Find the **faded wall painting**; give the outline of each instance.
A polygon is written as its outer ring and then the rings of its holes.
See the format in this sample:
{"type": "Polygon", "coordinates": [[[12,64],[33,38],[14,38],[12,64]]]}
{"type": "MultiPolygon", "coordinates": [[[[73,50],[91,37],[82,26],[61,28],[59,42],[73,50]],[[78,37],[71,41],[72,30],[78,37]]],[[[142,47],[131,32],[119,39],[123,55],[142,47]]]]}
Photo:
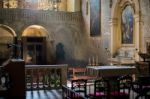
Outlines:
{"type": "Polygon", "coordinates": [[[101,15],[100,12],[100,0],[90,0],[90,34],[91,36],[95,36],[100,35],[100,29],[101,31],[100,26],[100,18],[101,20],[100,15],[101,15]]]}
{"type": "Polygon", "coordinates": [[[134,36],[133,38],[134,34],[133,36],[133,31],[134,25],[133,27],[134,21],[133,16],[134,12],[131,6],[126,6],[124,10],[122,12],[121,21],[121,25],[122,39],[122,44],[133,44],[134,36]]]}

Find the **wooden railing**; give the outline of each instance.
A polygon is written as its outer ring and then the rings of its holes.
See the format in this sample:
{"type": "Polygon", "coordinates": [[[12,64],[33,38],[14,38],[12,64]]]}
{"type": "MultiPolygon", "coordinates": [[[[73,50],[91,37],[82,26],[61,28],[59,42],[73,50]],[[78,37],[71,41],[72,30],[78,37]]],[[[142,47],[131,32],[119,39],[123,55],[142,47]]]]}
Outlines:
{"type": "Polygon", "coordinates": [[[32,90],[47,89],[61,88],[61,85],[66,85],[67,83],[67,67],[68,69],[67,65],[63,64],[65,65],[26,65],[25,68],[26,84],[27,91],[28,90],[32,90]]]}

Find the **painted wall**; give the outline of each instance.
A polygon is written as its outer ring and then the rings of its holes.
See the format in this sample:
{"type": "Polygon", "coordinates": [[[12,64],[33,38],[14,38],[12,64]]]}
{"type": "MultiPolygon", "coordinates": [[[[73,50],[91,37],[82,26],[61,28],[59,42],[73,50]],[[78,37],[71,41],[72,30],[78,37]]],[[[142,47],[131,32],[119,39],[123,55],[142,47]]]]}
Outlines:
{"type": "MultiPolygon", "coordinates": [[[[64,47],[63,46],[65,53],[65,63],[69,63],[71,65],[86,65],[90,62],[97,61],[100,63],[106,63],[108,62],[107,58],[111,57],[106,53],[105,47],[106,48],[110,49],[111,43],[111,25],[112,5],[116,5],[114,4],[119,0],[112,0],[112,3],[110,3],[110,0],[101,0],[101,35],[99,36],[94,37],[90,37],[90,0],[82,0],[82,2],[79,1],[81,0],[66,0],[68,1],[63,1],[67,3],[67,8],[65,8],[69,13],[65,12],[45,11],[29,10],[11,9],[13,10],[4,9],[0,9],[0,24],[4,24],[9,26],[15,31],[18,36],[20,36],[24,29],[29,26],[32,25],[39,25],[44,27],[49,33],[49,37],[53,39],[53,45],[47,49],[51,50],[51,47],[53,47],[52,52],[54,57],[56,57],[56,46],[60,44],[61,43],[64,47]],[[80,5],[79,4],[80,2],[81,6],[82,13],[78,12],[74,13],[71,12],[75,11],[80,11],[79,6],[75,6],[74,4],[80,5]]],[[[150,8],[150,4],[149,0],[140,0],[140,19],[141,17],[140,26],[140,32],[141,37],[140,37],[142,44],[140,45],[142,50],[144,50],[145,46],[144,41],[145,37],[150,37],[149,31],[150,33],[149,25],[150,27],[150,20],[149,22],[150,16],[149,12],[150,8]]],[[[50,57],[48,57],[48,60],[50,60],[50,57]]],[[[49,42],[51,41],[50,39],[49,42]]]]}
{"type": "Polygon", "coordinates": [[[150,17],[150,12],[149,14],[150,8],[150,1],[148,0],[140,0],[140,4],[141,12],[140,11],[141,17],[141,23],[140,21],[141,25],[140,23],[141,27],[141,35],[142,33],[141,38],[142,36],[141,40],[142,44],[141,45],[141,50],[144,52],[146,52],[146,46],[145,48],[146,44],[145,46],[145,40],[149,40],[150,42],[150,27],[149,29],[150,23],[150,19],[149,21],[150,17]]]}
{"type": "Polygon", "coordinates": [[[85,30],[84,30],[87,34],[87,41],[86,39],[87,45],[89,50],[87,50],[88,58],[97,57],[98,57],[98,62],[101,63],[107,63],[107,57],[109,57],[106,52],[105,48],[109,48],[110,46],[110,28],[109,24],[111,23],[109,23],[110,17],[110,13],[109,0],[101,0],[101,20],[100,18],[101,22],[101,32],[100,34],[102,35],[94,37],[90,37],[90,0],[82,0],[82,10],[83,18],[85,26],[85,30]]]}
{"type": "Polygon", "coordinates": [[[65,12],[47,11],[28,10],[18,9],[0,9],[0,24],[4,24],[12,28],[16,33],[19,38],[21,38],[22,32],[29,26],[34,25],[38,25],[44,27],[48,32],[49,33],[47,37],[48,48],[47,51],[47,58],[48,64],[55,63],[59,64],[58,59],[57,55],[56,57],[57,45],[63,45],[64,55],[65,59],[60,63],[66,63],[72,65],[83,65],[87,64],[87,60],[86,57],[87,53],[85,53],[87,49],[86,45],[85,47],[86,40],[85,31],[84,33],[82,29],[83,27],[82,14],[79,12],[68,12],[70,13],[65,12]]]}

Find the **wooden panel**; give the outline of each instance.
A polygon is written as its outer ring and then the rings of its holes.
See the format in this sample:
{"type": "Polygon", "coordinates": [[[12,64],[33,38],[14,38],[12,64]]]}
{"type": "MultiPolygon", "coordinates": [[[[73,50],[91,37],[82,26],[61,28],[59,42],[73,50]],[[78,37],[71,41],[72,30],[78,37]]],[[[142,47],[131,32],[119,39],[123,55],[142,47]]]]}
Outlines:
{"type": "Polygon", "coordinates": [[[11,82],[10,91],[10,96],[23,96],[24,98],[25,94],[25,62],[22,60],[10,59],[12,60],[9,60],[6,62],[4,64],[6,71],[9,73],[11,82]]]}
{"type": "Polygon", "coordinates": [[[138,61],[140,62],[136,62],[136,66],[138,71],[138,73],[141,77],[141,75],[144,76],[148,76],[149,74],[149,63],[147,62],[138,61]]]}

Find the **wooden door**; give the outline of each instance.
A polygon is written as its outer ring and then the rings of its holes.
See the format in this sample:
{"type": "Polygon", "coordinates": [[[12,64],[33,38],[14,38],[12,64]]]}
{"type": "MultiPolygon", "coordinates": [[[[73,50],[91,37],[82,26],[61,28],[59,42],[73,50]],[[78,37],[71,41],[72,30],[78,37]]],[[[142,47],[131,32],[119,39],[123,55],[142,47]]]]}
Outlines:
{"type": "Polygon", "coordinates": [[[27,65],[28,64],[38,64],[38,65],[42,64],[46,64],[46,60],[45,47],[46,43],[45,42],[46,38],[44,37],[26,37],[24,38],[23,39],[23,57],[27,65]]]}

